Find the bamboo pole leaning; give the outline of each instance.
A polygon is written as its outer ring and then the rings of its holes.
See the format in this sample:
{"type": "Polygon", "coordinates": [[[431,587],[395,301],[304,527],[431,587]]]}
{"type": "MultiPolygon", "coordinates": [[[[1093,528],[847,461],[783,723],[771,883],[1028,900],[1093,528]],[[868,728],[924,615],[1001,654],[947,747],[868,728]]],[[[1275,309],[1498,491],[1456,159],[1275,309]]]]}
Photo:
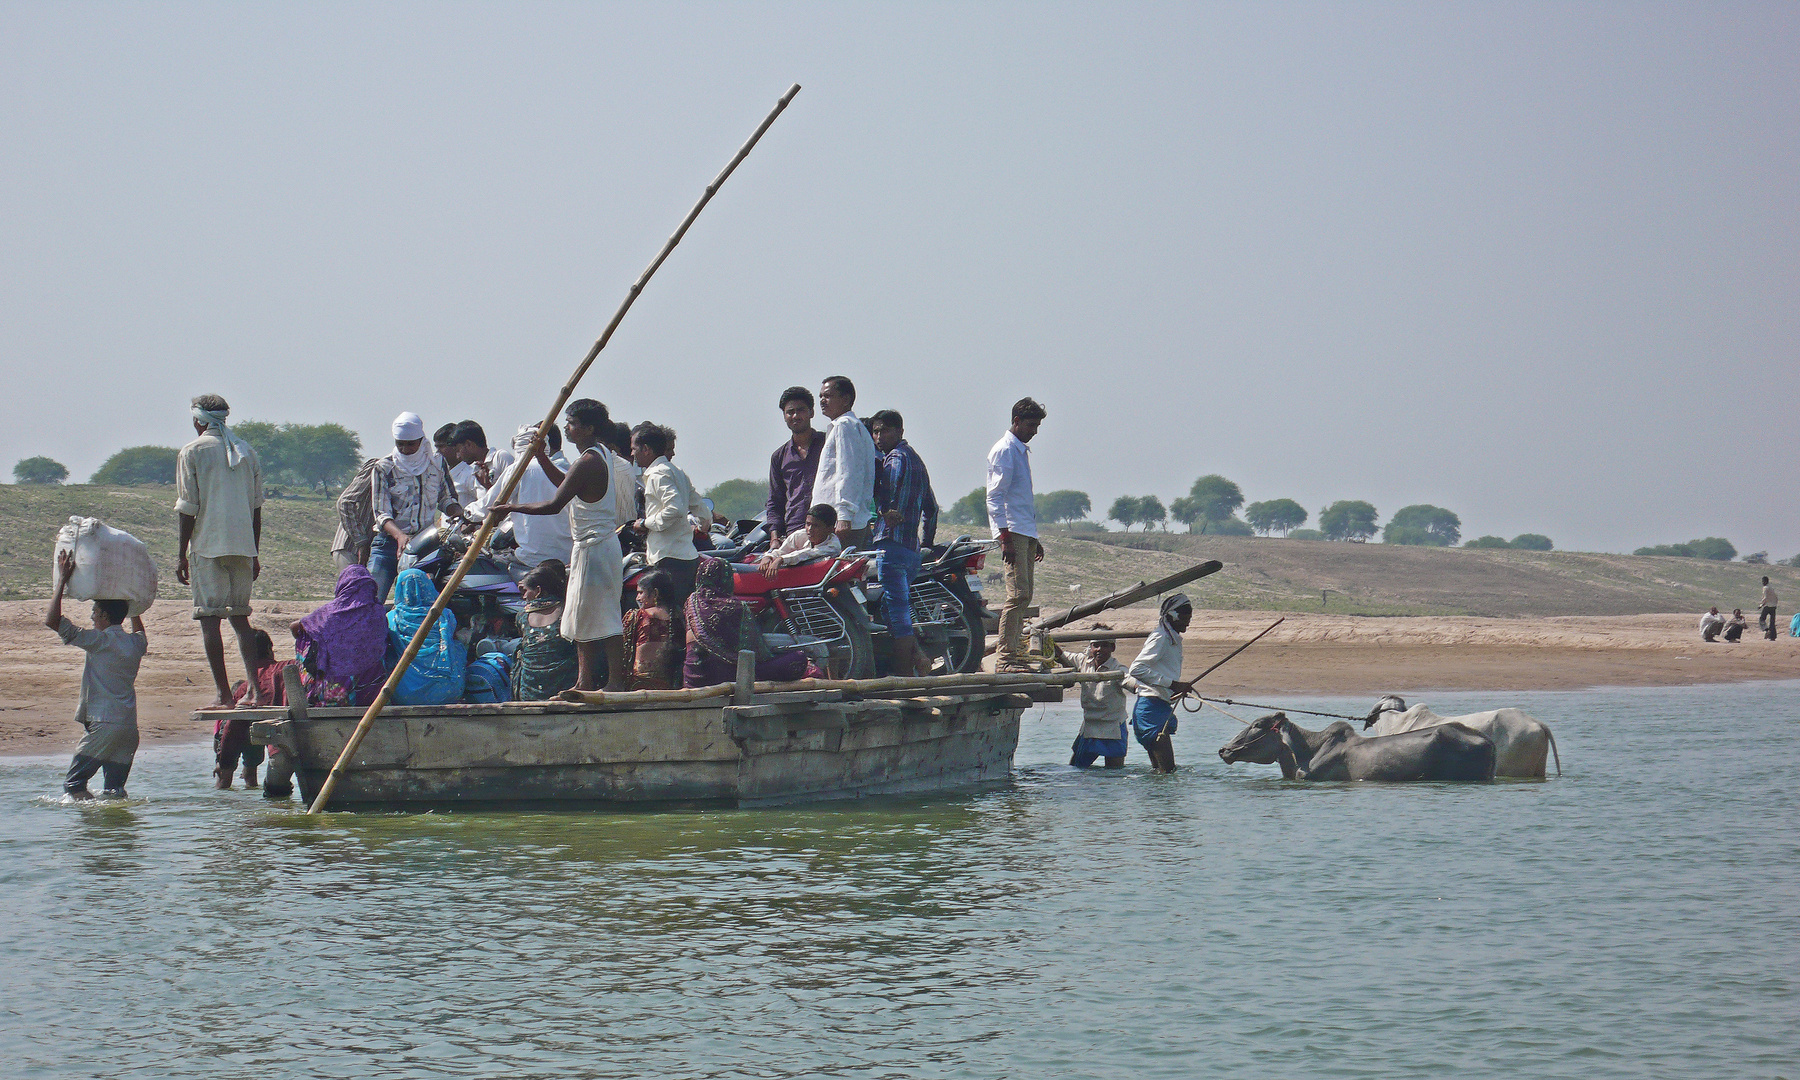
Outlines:
{"type": "MultiPolygon", "coordinates": [[[[650,264],[634,282],[617,311],[563,387],[533,436],[529,449],[520,457],[518,467],[508,470],[496,505],[510,500],[528,464],[543,445],[560,412],[652,276],[679,243],[706,205],[800,90],[798,83],[792,85],[718,176],[710,184],[650,264]]],[[[396,688],[453,595],[487,543],[499,520],[492,512],[485,518],[466,552],[378,694],[347,741],[307,813],[316,814],[323,810],[343,774],[374,722],[391,701],[396,688]]]]}

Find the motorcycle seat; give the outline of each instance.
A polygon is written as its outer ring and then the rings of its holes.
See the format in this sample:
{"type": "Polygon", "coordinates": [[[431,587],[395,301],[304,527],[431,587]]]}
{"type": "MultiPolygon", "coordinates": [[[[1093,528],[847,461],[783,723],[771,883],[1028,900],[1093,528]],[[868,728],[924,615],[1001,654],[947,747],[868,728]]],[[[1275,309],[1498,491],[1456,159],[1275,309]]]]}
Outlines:
{"type": "MultiPolygon", "coordinates": [[[[823,559],[795,566],[782,568],[773,579],[764,577],[754,563],[733,563],[735,593],[740,596],[765,594],[775,590],[813,586],[822,581],[832,564],[831,559],[823,559]]],[[[867,567],[868,559],[860,558],[846,566],[840,562],[839,580],[855,579],[862,576],[867,567]]]]}

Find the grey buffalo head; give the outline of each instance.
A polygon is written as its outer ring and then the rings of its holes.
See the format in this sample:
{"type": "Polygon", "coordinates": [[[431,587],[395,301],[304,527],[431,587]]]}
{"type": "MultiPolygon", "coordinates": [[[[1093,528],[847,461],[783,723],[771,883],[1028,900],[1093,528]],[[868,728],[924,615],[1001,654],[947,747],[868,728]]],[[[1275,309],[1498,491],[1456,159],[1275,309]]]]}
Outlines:
{"type": "Polygon", "coordinates": [[[1217,753],[1226,764],[1245,762],[1259,764],[1276,764],[1283,741],[1283,727],[1288,722],[1284,712],[1262,717],[1250,723],[1217,753]]]}
{"type": "Polygon", "coordinates": [[[1397,695],[1389,694],[1381,698],[1363,721],[1363,726],[1365,730],[1373,726],[1379,719],[1383,712],[1406,712],[1408,707],[1404,699],[1397,695]]]}

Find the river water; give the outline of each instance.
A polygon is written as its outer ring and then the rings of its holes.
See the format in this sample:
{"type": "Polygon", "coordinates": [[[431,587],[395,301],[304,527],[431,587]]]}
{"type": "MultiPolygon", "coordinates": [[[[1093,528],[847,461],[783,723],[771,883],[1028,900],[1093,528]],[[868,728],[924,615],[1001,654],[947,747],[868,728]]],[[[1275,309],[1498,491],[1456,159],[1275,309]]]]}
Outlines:
{"type": "MultiPolygon", "coordinates": [[[[1800,770],[1800,683],[1423,698],[1441,713],[1516,703],[1552,725],[1562,753],[1562,779],[1489,785],[1305,785],[1282,782],[1273,767],[1225,766],[1215,754],[1237,725],[1215,713],[1183,717],[1175,777],[1151,776],[1137,747],[1124,773],[1078,772],[1063,765],[1076,722],[1066,705],[1027,715],[1013,783],[966,794],[772,810],[538,814],[461,813],[300,816],[245,792],[211,792],[204,746],[153,749],[140,756],[127,806],[64,806],[52,799],[65,759],[0,760],[1,1073],[21,1077],[756,1077],[1269,1076],[1792,1077],[1800,1074],[1800,770]]],[[[1314,707],[1361,711],[1369,702],[1313,698],[1314,707]]]]}

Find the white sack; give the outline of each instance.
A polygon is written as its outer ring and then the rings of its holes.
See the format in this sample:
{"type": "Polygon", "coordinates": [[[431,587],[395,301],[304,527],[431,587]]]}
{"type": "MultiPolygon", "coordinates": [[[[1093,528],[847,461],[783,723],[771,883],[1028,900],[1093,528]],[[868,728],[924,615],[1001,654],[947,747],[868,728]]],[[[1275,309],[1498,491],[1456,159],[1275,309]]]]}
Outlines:
{"type": "MultiPolygon", "coordinates": [[[[157,571],[145,545],[130,534],[107,526],[98,519],[75,516],[57,533],[56,553],[73,550],[77,564],[65,591],[66,596],[75,600],[120,599],[128,601],[128,616],[138,616],[153,605],[157,588],[157,571]]],[[[52,587],[57,573],[53,554],[52,587]]]]}

